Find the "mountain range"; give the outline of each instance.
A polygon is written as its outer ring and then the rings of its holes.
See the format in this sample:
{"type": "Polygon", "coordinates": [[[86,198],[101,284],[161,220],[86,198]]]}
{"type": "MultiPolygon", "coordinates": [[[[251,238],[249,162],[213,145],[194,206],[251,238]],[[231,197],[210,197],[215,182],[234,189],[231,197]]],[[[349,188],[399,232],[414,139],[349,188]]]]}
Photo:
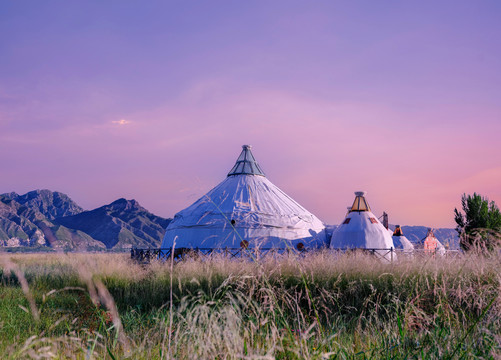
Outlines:
{"type": "MultiPolygon", "coordinates": [[[[448,249],[455,250],[460,248],[459,236],[456,229],[448,228],[438,228],[433,230],[435,237],[448,249]]],[[[423,241],[426,236],[428,228],[423,226],[402,226],[402,231],[405,236],[413,243],[422,245],[423,241]]]]}
{"type": "Polygon", "coordinates": [[[11,248],[28,248],[34,250],[44,250],[49,249],[69,251],[94,251],[110,249],[124,249],[132,247],[159,247],[160,243],[170,219],[166,219],[150,213],[135,200],[118,199],[112,203],[90,211],[85,211],[65,194],[48,190],[35,190],[22,195],[13,192],[0,195],[0,246],[11,248]]]}
{"type": "MultiPolygon", "coordinates": [[[[22,195],[13,192],[0,195],[0,247],[36,250],[85,251],[118,250],[134,247],[145,248],[159,248],[166,228],[172,219],[162,218],[151,213],[134,200],[119,199],[109,204],[87,212],[72,200],[69,196],[60,192],[47,190],[35,190],[22,195]]],[[[460,248],[457,233],[454,229],[442,228],[433,230],[436,236],[446,247],[453,249],[460,248]]],[[[420,243],[425,236],[428,228],[424,226],[402,226],[403,233],[412,243],[420,243]]],[[[335,224],[327,227],[329,234],[334,230],[335,224]]]]}

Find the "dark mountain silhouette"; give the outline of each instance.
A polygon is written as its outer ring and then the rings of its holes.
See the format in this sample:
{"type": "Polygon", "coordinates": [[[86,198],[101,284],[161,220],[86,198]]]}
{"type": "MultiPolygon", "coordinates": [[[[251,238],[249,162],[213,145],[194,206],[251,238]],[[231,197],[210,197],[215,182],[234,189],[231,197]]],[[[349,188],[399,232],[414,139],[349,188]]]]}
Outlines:
{"type": "Polygon", "coordinates": [[[41,248],[46,247],[58,250],[96,250],[103,249],[105,246],[86,234],[77,230],[67,228],[53,222],[40,212],[36,206],[33,208],[19,203],[7,197],[0,195],[0,246],[9,247],[24,247],[41,248]]]}
{"type": "Polygon", "coordinates": [[[23,195],[20,195],[14,192],[3,194],[1,196],[11,199],[22,205],[24,205],[32,209],[36,209],[50,220],[53,220],[60,217],[78,214],[84,210],[79,206],[67,195],[59,192],[54,192],[44,189],[42,190],[37,190],[31,191],[23,195]]]}
{"type": "Polygon", "coordinates": [[[131,246],[148,247],[159,247],[170,219],[162,218],[150,213],[135,200],[127,200],[122,198],[117,200],[112,203],[90,211],[86,211],[76,215],[60,218],[55,221],[69,228],[81,230],[91,236],[95,239],[100,241],[108,248],[130,248],[131,246]]]}
{"type": "MultiPolygon", "coordinates": [[[[447,228],[437,228],[433,231],[436,238],[448,249],[459,249],[459,237],[457,232],[455,229],[447,228]]],[[[402,226],[403,233],[412,243],[417,244],[422,246],[423,241],[426,236],[429,227],[423,226],[402,226]]]]}
{"type": "Polygon", "coordinates": [[[91,211],[85,211],[65,194],[48,190],[35,190],[23,195],[12,192],[0,195],[0,246],[12,248],[50,249],[70,251],[98,250],[102,249],[140,247],[159,247],[165,231],[170,219],[161,218],[149,212],[138,204],[135,200],[120,199],[110,204],[91,211]]]}

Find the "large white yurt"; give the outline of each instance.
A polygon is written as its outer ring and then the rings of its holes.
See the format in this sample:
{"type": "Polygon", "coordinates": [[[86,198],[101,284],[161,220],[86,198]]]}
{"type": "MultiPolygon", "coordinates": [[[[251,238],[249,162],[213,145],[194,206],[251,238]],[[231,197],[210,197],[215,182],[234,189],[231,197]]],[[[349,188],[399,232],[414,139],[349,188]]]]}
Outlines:
{"type": "Polygon", "coordinates": [[[396,225],[395,229],[392,236],[393,242],[396,250],[397,249],[404,250],[404,253],[410,253],[414,250],[414,246],[411,241],[407,239],[404,235],[400,225],[396,225]]]}
{"type": "MultiPolygon", "coordinates": [[[[330,248],[335,249],[354,249],[358,248],[365,249],[389,249],[378,251],[376,253],[390,260],[392,257],[388,250],[394,248],[393,240],[391,235],[388,231],[371,211],[370,207],[365,197],[366,193],[361,191],[355,192],[355,200],[342,224],[336,228],[332,235],[330,243],[330,248]]],[[[393,260],[395,258],[393,253],[393,260]]]]}
{"type": "Polygon", "coordinates": [[[211,248],[277,248],[282,249],[289,248],[304,249],[321,247],[326,245],[325,227],[323,223],[267,179],[251,152],[251,146],[245,145],[234,166],[227,175],[226,179],[190,206],[177,213],[167,228],[162,244],[162,248],[211,248]]]}

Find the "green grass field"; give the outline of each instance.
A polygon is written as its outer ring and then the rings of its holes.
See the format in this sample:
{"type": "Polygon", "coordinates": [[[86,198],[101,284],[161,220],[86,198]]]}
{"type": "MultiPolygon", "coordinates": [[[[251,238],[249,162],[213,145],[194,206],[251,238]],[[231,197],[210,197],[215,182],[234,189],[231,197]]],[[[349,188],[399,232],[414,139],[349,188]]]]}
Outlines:
{"type": "Polygon", "coordinates": [[[0,351],[3,359],[36,358],[119,359],[129,357],[133,359],[241,359],[342,359],[501,358],[501,256],[469,255],[454,259],[422,257],[387,264],[364,254],[336,256],[326,253],[305,255],[271,258],[258,262],[213,257],[205,260],[188,260],[174,265],[157,263],[145,266],[132,263],[125,254],[3,254],[0,258],[0,351]]]}

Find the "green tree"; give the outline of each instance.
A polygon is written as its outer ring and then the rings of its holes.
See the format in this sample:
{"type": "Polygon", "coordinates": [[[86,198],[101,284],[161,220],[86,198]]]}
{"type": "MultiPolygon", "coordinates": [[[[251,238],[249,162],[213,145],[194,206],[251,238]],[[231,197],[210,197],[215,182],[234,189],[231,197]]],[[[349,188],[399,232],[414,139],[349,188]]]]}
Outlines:
{"type": "Polygon", "coordinates": [[[475,245],[490,249],[494,246],[498,239],[499,231],[501,231],[501,214],[499,209],[496,205],[494,201],[489,202],[488,198],[484,198],[479,194],[475,193],[472,195],[463,194],[461,200],[464,213],[455,208],[454,212],[457,225],[456,229],[460,236],[461,242],[461,246],[465,251],[475,245]]]}

